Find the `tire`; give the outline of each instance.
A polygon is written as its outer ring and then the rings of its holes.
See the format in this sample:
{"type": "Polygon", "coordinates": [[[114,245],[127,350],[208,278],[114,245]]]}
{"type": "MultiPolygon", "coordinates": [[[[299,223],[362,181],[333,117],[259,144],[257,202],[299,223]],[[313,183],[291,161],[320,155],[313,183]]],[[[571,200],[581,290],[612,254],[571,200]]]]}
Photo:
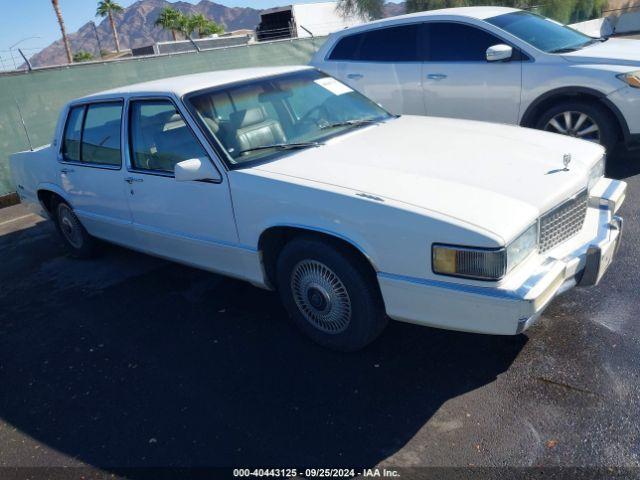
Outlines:
{"type": "Polygon", "coordinates": [[[615,148],[618,142],[617,121],[611,112],[604,106],[596,102],[574,101],[564,101],[548,109],[540,115],[535,125],[537,129],[568,135],[573,137],[596,142],[604,146],[609,151],[615,148]],[[570,129],[566,126],[565,114],[570,114],[570,129]],[[598,131],[591,132],[594,126],[598,131]],[[555,125],[552,120],[556,120],[555,125]],[[590,132],[585,134],[580,132],[590,132]]]}
{"type": "Polygon", "coordinates": [[[90,258],[95,255],[97,242],[94,238],[90,236],[73,211],[69,204],[62,200],[53,205],[54,220],[57,230],[61,237],[66,251],[71,256],[75,258],[84,259],[90,258]]]}
{"type": "Polygon", "coordinates": [[[318,344],[334,350],[347,352],[362,349],[378,337],[386,325],[388,321],[375,276],[369,271],[365,262],[334,243],[310,237],[300,237],[287,243],[278,257],[277,266],[277,287],[283,303],[295,325],[305,334],[318,344]]]}

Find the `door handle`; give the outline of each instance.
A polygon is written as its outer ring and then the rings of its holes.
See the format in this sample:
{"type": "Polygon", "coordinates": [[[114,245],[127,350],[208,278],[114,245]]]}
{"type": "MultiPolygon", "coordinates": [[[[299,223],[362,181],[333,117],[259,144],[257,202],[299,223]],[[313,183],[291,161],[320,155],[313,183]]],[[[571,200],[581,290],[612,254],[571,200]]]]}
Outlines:
{"type": "Polygon", "coordinates": [[[355,73],[353,74],[349,74],[348,73],[347,78],[351,79],[356,80],[363,78],[363,76],[364,75],[355,73]]]}
{"type": "Polygon", "coordinates": [[[143,182],[143,179],[141,178],[132,177],[128,177],[124,179],[124,181],[130,184],[131,184],[135,182],[143,182]]]}
{"type": "Polygon", "coordinates": [[[447,75],[445,74],[431,74],[427,75],[427,78],[433,80],[442,80],[447,78],[447,75]]]}
{"type": "Polygon", "coordinates": [[[74,170],[69,168],[62,168],[59,173],[66,174],[74,172],[74,170]]]}

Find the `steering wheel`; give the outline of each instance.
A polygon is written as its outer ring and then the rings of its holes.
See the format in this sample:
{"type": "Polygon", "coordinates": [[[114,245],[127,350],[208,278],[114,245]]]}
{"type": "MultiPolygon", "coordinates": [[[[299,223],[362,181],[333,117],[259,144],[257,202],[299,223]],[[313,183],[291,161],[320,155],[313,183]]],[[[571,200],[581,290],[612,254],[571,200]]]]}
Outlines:
{"type": "Polygon", "coordinates": [[[301,123],[313,123],[319,125],[321,120],[326,120],[328,116],[328,111],[324,104],[320,104],[313,107],[306,113],[303,115],[299,121],[301,123]],[[313,118],[314,115],[317,115],[317,118],[313,118]]]}

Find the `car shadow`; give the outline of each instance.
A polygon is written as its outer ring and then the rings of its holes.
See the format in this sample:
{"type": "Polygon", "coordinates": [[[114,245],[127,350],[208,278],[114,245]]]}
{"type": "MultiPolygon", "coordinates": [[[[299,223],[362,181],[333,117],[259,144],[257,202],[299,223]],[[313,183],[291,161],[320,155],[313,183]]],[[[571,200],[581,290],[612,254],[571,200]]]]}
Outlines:
{"type": "MultiPolygon", "coordinates": [[[[498,337],[449,332],[392,322],[379,340],[358,353],[342,354],[325,350],[306,340],[291,327],[276,295],[230,279],[161,261],[111,246],[96,260],[82,262],[60,257],[50,238],[34,250],[51,249],[51,258],[25,269],[13,287],[0,293],[0,418],[34,440],[85,463],[115,472],[122,468],[154,466],[194,467],[211,466],[372,466],[398,451],[422,428],[445,401],[490,383],[508,369],[526,342],[526,337],[498,337]],[[59,277],[60,272],[75,272],[71,275],[59,277]]],[[[33,248],[33,242],[16,248],[33,248]]],[[[136,469],[126,475],[136,478],[136,469]]]]}

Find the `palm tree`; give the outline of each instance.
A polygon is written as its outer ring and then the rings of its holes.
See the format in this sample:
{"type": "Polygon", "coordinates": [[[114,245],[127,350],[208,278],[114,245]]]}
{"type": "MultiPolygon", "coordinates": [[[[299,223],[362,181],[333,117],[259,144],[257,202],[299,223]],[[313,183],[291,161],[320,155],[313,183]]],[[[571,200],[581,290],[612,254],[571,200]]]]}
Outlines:
{"type": "Polygon", "coordinates": [[[115,41],[116,51],[120,53],[120,46],[117,32],[115,22],[113,16],[114,13],[118,13],[123,11],[123,7],[122,7],[113,0],[101,0],[98,4],[96,15],[104,18],[108,16],[112,30],[115,41]]]}
{"type": "Polygon", "coordinates": [[[215,22],[206,18],[203,14],[200,13],[189,16],[186,21],[187,25],[188,34],[190,34],[195,30],[200,38],[217,33],[221,33],[225,30],[215,22]]]}
{"type": "Polygon", "coordinates": [[[199,36],[202,37],[211,35],[224,33],[224,27],[211,20],[208,20],[204,27],[199,30],[199,36]]]}
{"type": "Polygon", "coordinates": [[[64,45],[65,47],[68,63],[72,63],[73,59],[70,46],[69,41],[67,37],[63,19],[60,9],[58,0],[51,0],[52,5],[56,15],[60,28],[64,45]]]}
{"type": "Polygon", "coordinates": [[[181,21],[183,14],[179,11],[171,7],[163,8],[155,22],[155,25],[171,31],[174,42],[177,40],[177,31],[180,30],[181,21]]]}

